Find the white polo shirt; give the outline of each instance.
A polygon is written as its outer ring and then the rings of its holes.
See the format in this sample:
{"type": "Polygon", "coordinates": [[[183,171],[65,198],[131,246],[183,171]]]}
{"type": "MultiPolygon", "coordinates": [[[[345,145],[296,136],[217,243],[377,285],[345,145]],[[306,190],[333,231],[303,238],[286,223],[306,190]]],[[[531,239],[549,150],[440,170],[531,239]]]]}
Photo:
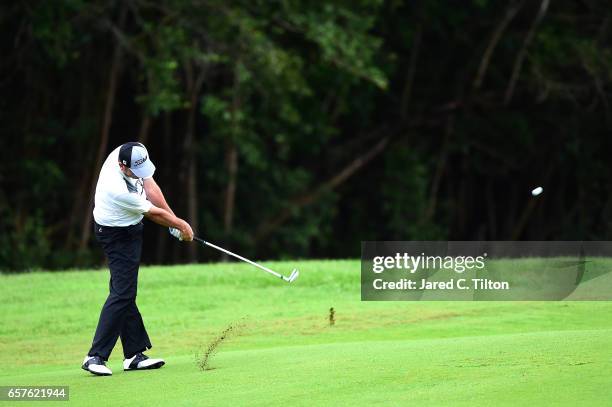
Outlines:
{"type": "Polygon", "coordinates": [[[133,225],[141,221],[144,213],[148,212],[152,206],[152,203],[146,199],[146,193],[144,189],[142,179],[133,179],[126,176],[121,172],[118,162],[120,146],[110,153],[103,165],[97,183],[95,197],[95,203],[93,214],[95,222],[102,226],[121,227],[133,225]]]}

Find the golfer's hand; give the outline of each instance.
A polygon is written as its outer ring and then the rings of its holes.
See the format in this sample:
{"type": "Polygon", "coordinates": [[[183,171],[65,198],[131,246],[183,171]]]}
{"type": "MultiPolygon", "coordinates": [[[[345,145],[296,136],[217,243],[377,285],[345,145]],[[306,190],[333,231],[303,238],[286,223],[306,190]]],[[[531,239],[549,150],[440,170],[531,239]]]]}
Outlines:
{"type": "Polygon", "coordinates": [[[175,228],[173,227],[169,227],[169,233],[174,237],[181,241],[192,241],[193,239],[194,234],[192,229],[188,223],[183,221],[183,224],[181,225],[181,229],[175,228]]]}
{"type": "Polygon", "coordinates": [[[181,241],[183,240],[179,229],[173,227],[169,227],[169,233],[174,237],[181,241]]]}
{"type": "Polygon", "coordinates": [[[194,233],[191,227],[187,222],[183,222],[183,224],[180,230],[181,237],[183,241],[192,241],[194,236],[194,233]]]}

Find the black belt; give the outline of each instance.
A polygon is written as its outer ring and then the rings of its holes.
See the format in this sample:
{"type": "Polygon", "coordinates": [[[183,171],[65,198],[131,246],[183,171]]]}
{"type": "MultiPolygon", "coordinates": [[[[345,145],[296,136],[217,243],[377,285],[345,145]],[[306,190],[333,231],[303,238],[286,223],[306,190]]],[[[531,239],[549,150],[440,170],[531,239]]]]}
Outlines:
{"type": "Polygon", "coordinates": [[[109,226],[101,225],[94,221],[95,227],[95,229],[101,232],[102,230],[99,229],[118,230],[127,230],[128,228],[132,228],[144,224],[140,221],[132,225],[126,226],[109,226]]]}

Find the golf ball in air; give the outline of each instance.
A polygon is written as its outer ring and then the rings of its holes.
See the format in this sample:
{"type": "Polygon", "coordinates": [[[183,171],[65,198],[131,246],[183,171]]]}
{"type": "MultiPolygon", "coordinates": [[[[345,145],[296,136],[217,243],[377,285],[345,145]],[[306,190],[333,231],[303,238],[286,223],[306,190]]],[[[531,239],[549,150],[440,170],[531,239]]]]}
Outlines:
{"type": "Polygon", "coordinates": [[[531,193],[533,196],[537,196],[541,194],[543,192],[543,188],[541,187],[535,187],[531,192],[531,193]]]}

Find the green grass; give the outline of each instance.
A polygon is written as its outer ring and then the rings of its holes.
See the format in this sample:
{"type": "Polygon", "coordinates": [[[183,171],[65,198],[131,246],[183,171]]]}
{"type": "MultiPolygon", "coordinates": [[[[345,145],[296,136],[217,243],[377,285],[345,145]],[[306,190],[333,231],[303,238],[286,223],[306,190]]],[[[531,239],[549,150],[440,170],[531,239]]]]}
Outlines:
{"type": "Polygon", "coordinates": [[[154,347],[148,354],[165,358],[168,365],[157,371],[123,372],[121,346],[119,342],[108,364],[115,373],[110,377],[93,377],[80,369],[80,364],[91,343],[100,308],[107,294],[108,271],[45,273],[0,276],[0,385],[70,385],[71,405],[165,406],[224,405],[470,405],[610,405],[610,385],[612,381],[612,302],[360,302],[359,261],[304,261],[297,263],[269,263],[271,267],[288,273],[295,266],[300,269],[300,278],[289,286],[245,264],[224,264],[142,268],[140,272],[138,303],[154,347]],[[211,361],[212,371],[199,371],[193,355],[231,323],[241,322],[244,326],[240,333],[224,343],[211,361]],[[328,309],[333,306],[336,311],[336,326],[328,327],[328,309]]]}

